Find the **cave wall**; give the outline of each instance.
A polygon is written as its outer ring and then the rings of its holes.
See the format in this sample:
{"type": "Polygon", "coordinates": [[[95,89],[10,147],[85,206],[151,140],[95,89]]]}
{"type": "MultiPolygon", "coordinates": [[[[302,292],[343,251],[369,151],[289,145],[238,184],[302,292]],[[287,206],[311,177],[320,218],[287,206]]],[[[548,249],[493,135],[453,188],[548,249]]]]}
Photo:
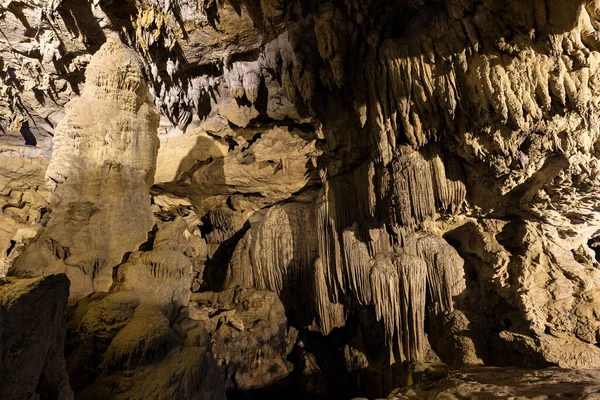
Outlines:
{"type": "MultiPolygon", "coordinates": [[[[308,337],[341,335],[348,372],[380,373],[393,365],[436,360],[458,365],[472,363],[534,367],[600,368],[600,272],[596,250],[600,228],[600,151],[598,73],[600,57],[600,2],[577,0],[486,1],[482,0],[371,1],[212,0],[44,1],[4,1],[0,6],[0,129],[0,274],[34,276],[65,272],[71,280],[71,302],[93,320],[104,307],[128,310],[100,352],[105,352],[145,309],[164,328],[156,337],[170,343],[175,352],[192,346],[183,339],[179,309],[203,308],[197,320],[239,327],[239,320],[210,311],[210,307],[236,309],[236,300],[216,301],[206,293],[256,290],[276,293],[286,312],[276,318],[279,328],[254,345],[269,347],[253,359],[244,356],[221,368],[228,389],[243,388],[246,377],[238,365],[275,359],[283,377],[295,369],[282,361],[293,351],[286,344],[298,331],[305,362],[311,353],[308,337]],[[239,386],[228,379],[239,375],[239,386]]],[[[105,322],[94,328],[73,323],[74,349],[81,337],[94,337],[105,322]]],[[[110,364],[94,366],[82,382],[92,383],[110,364]]],[[[249,336],[216,329],[208,335],[232,335],[241,341],[249,336]]],[[[138,368],[115,357],[114,368],[138,368]]],[[[151,359],[156,363],[174,360],[171,353],[151,359]]],[[[215,352],[234,352],[236,347],[217,346],[215,352]]]]}

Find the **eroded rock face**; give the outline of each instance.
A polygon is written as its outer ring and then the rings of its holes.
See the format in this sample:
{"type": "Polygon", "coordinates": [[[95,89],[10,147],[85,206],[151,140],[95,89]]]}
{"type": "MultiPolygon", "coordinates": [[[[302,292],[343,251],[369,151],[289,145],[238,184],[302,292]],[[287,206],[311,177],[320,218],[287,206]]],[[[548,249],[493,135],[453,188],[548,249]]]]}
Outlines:
{"type": "Polygon", "coordinates": [[[64,318],[69,292],[69,282],[64,274],[30,279],[0,278],[0,397],[8,399],[27,399],[32,398],[66,400],[73,399],[73,393],[70,387],[64,357],[65,324],[64,318]]]}
{"type": "Polygon", "coordinates": [[[224,377],[227,390],[241,391],[267,387],[288,376],[293,371],[293,364],[286,360],[292,350],[296,340],[297,332],[294,328],[289,327],[283,306],[274,292],[238,288],[227,290],[218,293],[208,292],[193,294],[189,308],[190,318],[204,322],[212,341],[215,358],[224,377]]]}
{"type": "Polygon", "coordinates": [[[44,176],[49,160],[43,157],[25,157],[14,154],[5,156],[0,158],[0,185],[3,189],[0,198],[2,212],[0,219],[0,276],[4,276],[8,273],[13,261],[21,252],[27,242],[35,237],[41,227],[42,218],[47,211],[50,203],[51,194],[44,182],[44,176]]]}
{"type": "Polygon", "coordinates": [[[96,294],[82,300],[70,314],[69,325],[71,340],[67,345],[69,352],[67,362],[77,399],[109,399],[182,398],[225,399],[223,382],[212,354],[210,338],[203,324],[186,317],[181,307],[188,304],[192,279],[192,263],[184,254],[188,249],[183,233],[186,227],[181,219],[162,225],[154,238],[152,250],[132,254],[127,261],[118,267],[114,284],[109,293],[96,294]]]}
{"type": "Polygon", "coordinates": [[[90,360],[102,354],[78,391],[117,385],[123,393],[131,393],[120,372],[134,370],[138,380],[155,379],[159,366],[175,362],[194,323],[188,296],[233,296],[203,318],[217,344],[214,353],[233,357],[220,366],[229,389],[255,388],[290,373],[287,343],[291,325],[306,340],[295,361],[298,376],[314,376],[304,387],[323,394],[323,371],[346,370],[339,383],[376,397],[386,394],[406,375],[411,363],[436,360],[450,363],[593,369],[600,367],[600,280],[597,250],[600,228],[600,134],[598,130],[599,3],[586,0],[545,0],[490,2],[485,0],[371,1],[235,1],[140,0],[123,2],[66,0],[49,2],[3,2],[0,6],[3,106],[0,151],[1,161],[0,269],[16,275],[66,272],[72,283],[71,296],[84,317],[72,328],[90,360]],[[234,293],[265,293],[279,297],[286,314],[255,319],[257,330],[249,329],[234,293]],[[255,358],[240,355],[241,342],[260,348],[265,336],[272,370],[261,384],[248,371],[255,358]],[[143,343],[163,343],[170,352],[146,363],[143,343]],[[333,337],[337,342],[330,360],[318,347],[333,337]],[[142,319],[153,321],[147,337],[136,336],[142,319]],[[47,163],[48,192],[39,181],[47,163]],[[87,83],[80,89],[84,69],[87,83]]]}

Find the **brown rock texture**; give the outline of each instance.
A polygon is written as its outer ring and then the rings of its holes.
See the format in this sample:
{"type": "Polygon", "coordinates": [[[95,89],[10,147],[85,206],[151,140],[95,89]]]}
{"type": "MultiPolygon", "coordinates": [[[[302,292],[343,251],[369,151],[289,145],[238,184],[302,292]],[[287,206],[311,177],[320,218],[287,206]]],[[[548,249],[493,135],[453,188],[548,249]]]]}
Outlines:
{"type": "Polygon", "coordinates": [[[69,292],[69,282],[64,274],[31,279],[0,278],[0,397],[4,399],[49,399],[66,400],[73,399],[73,393],[70,387],[64,357],[65,323],[64,318],[69,292]]]}
{"type": "MultiPolygon", "coordinates": [[[[407,382],[412,366],[424,362],[502,367],[600,369],[600,4],[597,0],[305,0],[92,0],[0,0],[0,275],[27,277],[65,273],[71,281],[67,352],[74,391],[79,397],[117,398],[225,396],[288,397],[381,397],[407,382]]],[[[518,397],[522,384],[508,379],[507,385],[518,397]]]]}
{"type": "Polygon", "coordinates": [[[17,275],[65,272],[72,282],[72,298],[79,298],[97,291],[107,291],[112,283],[112,267],[119,263],[126,252],[134,250],[147,239],[147,233],[152,229],[152,214],[150,208],[148,191],[154,174],[158,140],[155,133],[158,125],[158,117],[145,84],[141,63],[136,54],[116,40],[110,40],[96,53],[86,71],[87,84],[81,95],[66,106],[66,114],[55,131],[52,157],[46,173],[46,181],[52,192],[52,212],[42,232],[14,265],[13,273],[17,275]]]}
{"type": "Polygon", "coordinates": [[[410,388],[396,390],[388,396],[386,400],[427,399],[435,399],[442,398],[451,400],[464,398],[479,399],[504,398],[537,399],[549,399],[561,397],[583,399],[596,399],[600,390],[598,383],[598,370],[582,371],[575,371],[552,368],[541,370],[531,370],[491,367],[471,367],[458,370],[448,371],[425,370],[424,374],[430,374],[423,381],[410,388]]]}
{"type": "Polygon", "coordinates": [[[216,360],[224,377],[226,388],[245,390],[266,387],[288,376],[293,371],[293,365],[285,359],[291,352],[296,341],[297,331],[288,325],[284,307],[274,292],[237,288],[216,293],[212,292],[197,293],[192,296],[189,308],[190,318],[204,322],[210,336],[216,360]]]}
{"type": "Polygon", "coordinates": [[[181,307],[188,303],[192,278],[192,263],[184,254],[187,248],[183,233],[185,227],[180,220],[164,224],[156,233],[151,250],[131,254],[128,261],[119,265],[114,284],[109,293],[97,293],[82,300],[71,310],[68,327],[71,341],[67,344],[68,356],[67,360],[72,384],[78,399],[128,399],[171,398],[225,399],[224,385],[211,350],[211,341],[203,324],[186,317],[181,307]]]}

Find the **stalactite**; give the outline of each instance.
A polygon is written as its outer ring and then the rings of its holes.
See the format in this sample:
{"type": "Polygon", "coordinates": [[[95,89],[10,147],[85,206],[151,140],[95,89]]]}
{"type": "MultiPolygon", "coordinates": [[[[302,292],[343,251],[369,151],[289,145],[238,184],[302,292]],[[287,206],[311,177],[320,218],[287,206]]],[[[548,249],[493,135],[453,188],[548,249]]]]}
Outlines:
{"type": "Polygon", "coordinates": [[[355,224],[352,229],[348,229],[344,230],[343,235],[344,261],[345,268],[344,269],[347,275],[348,287],[354,294],[360,305],[368,305],[371,301],[371,290],[369,280],[369,274],[371,270],[371,256],[366,244],[356,237],[357,224],[355,224]]]}
{"type": "Polygon", "coordinates": [[[312,266],[312,297],[315,303],[315,310],[318,318],[317,323],[318,329],[322,334],[327,335],[336,327],[343,327],[345,324],[345,319],[344,304],[332,303],[329,298],[329,292],[327,283],[325,279],[325,273],[323,264],[320,258],[316,258],[312,266]]]}
{"type": "Polygon", "coordinates": [[[427,267],[425,262],[421,259],[413,256],[401,254],[394,258],[394,262],[398,271],[398,275],[400,283],[400,292],[402,323],[402,343],[403,348],[400,354],[403,360],[414,362],[423,359],[425,335],[424,322],[425,324],[426,287],[427,267]]]}
{"type": "Polygon", "coordinates": [[[391,161],[391,153],[397,148],[396,143],[407,143],[415,149],[425,146],[428,142],[440,137],[444,121],[452,126],[457,106],[456,84],[452,69],[446,74],[434,73],[435,57],[433,53],[429,57],[421,55],[426,44],[415,41],[408,43],[389,39],[380,46],[378,57],[371,60],[367,70],[370,79],[369,106],[372,132],[375,136],[379,149],[380,160],[385,164],[391,161]]]}
{"type": "Polygon", "coordinates": [[[261,66],[264,62],[263,58],[256,61],[233,62],[231,66],[225,68],[224,74],[224,78],[228,85],[231,97],[241,99],[245,96],[250,103],[254,103],[258,96],[258,92],[262,74],[261,66]]]}
{"type": "Polygon", "coordinates": [[[267,212],[261,221],[253,226],[237,245],[231,260],[230,270],[225,287],[229,288],[239,284],[249,287],[270,290],[280,295],[287,309],[295,313],[300,320],[309,323],[314,316],[314,307],[310,298],[305,294],[304,289],[312,286],[313,277],[310,266],[317,255],[317,244],[315,234],[313,204],[291,203],[273,206],[267,212]]]}
{"type": "Polygon", "coordinates": [[[426,153],[431,172],[431,179],[433,183],[434,192],[436,205],[438,209],[445,213],[456,214],[466,198],[466,187],[464,181],[464,174],[459,160],[453,156],[449,156],[441,157],[441,151],[434,149],[426,153]]]}
{"type": "Polygon", "coordinates": [[[435,215],[436,211],[455,214],[463,203],[466,196],[466,189],[461,165],[457,159],[449,157],[443,159],[439,149],[430,147],[421,152],[414,151],[408,146],[403,146],[398,151],[399,155],[391,162],[388,176],[380,177],[380,186],[385,188],[386,184],[389,185],[389,199],[388,206],[383,215],[391,215],[389,223],[414,228],[426,219],[435,215]]]}
{"type": "MultiPolygon", "coordinates": [[[[398,335],[399,327],[397,327],[401,320],[400,308],[401,306],[398,273],[396,268],[393,264],[389,257],[381,256],[376,259],[373,266],[370,277],[371,281],[371,287],[376,315],[378,321],[383,320],[385,331],[387,344],[390,354],[390,364],[394,363],[395,359],[393,351],[394,345],[394,338],[399,341],[398,335]]],[[[398,348],[403,349],[403,346],[398,345],[398,348]]]]}
{"type": "Polygon", "coordinates": [[[442,238],[431,234],[421,233],[415,233],[407,237],[403,250],[407,251],[423,259],[427,264],[428,302],[435,310],[436,313],[449,312],[453,311],[453,297],[460,294],[465,288],[464,273],[463,267],[465,262],[458,254],[455,249],[451,246],[442,238]]]}
{"type": "Polygon", "coordinates": [[[390,253],[380,255],[375,259],[371,273],[371,287],[377,320],[383,320],[386,334],[387,346],[390,351],[390,363],[401,361],[417,361],[422,359],[424,348],[425,322],[426,286],[427,266],[422,259],[403,253],[390,253]]]}
{"type": "Polygon", "coordinates": [[[316,220],[318,240],[318,246],[319,254],[322,259],[326,280],[332,300],[337,302],[343,296],[345,287],[342,272],[342,255],[341,242],[335,213],[336,209],[331,205],[330,190],[329,185],[326,184],[324,196],[317,200],[316,213],[316,220]]]}
{"type": "Polygon", "coordinates": [[[265,45],[263,53],[265,60],[265,67],[277,72],[281,77],[282,84],[286,97],[292,101],[297,99],[301,99],[305,102],[309,102],[312,98],[316,89],[316,85],[317,73],[310,57],[304,54],[304,50],[302,44],[305,38],[295,36],[291,36],[292,32],[286,31],[265,45]]]}
{"type": "Polygon", "coordinates": [[[391,177],[390,181],[392,182],[390,211],[395,220],[393,222],[406,226],[413,226],[434,215],[435,211],[435,201],[431,175],[430,165],[425,160],[420,153],[413,151],[407,146],[400,147],[399,156],[392,161],[391,166],[391,177]]]}
{"type": "Polygon", "coordinates": [[[332,300],[337,302],[341,301],[348,288],[359,294],[361,304],[370,297],[359,282],[360,278],[355,275],[358,271],[359,276],[363,276],[367,264],[366,260],[373,255],[373,248],[382,245],[371,240],[369,231],[375,223],[375,217],[377,201],[375,183],[375,173],[373,163],[364,163],[352,173],[327,180],[321,195],[317,200],[316,211],[316,217],[319,251],[323,264],[332,300]]]}
{"type": "Polygon", "coordinates": [[[455,297],[461,294],[466,288],[464,273],[464,261],[458,254],[454,248],[447,243],[444,239],[434,235],[425,233],[411,233],[406,236],[400,249],[424,260],[426,264],[427,298],[427,310],[430,332],[437,337],[444,334],[443,328],[444,318],[454,311],[454,305],[455,297]]]}
{"type": "Polygon", "coordinates": [[[367,221],[375,217],[376,213],[377,195],[377,189],[375,186],[375,180],[376,176],[375,167],[373,162],[369,162],[363,164],[354,170],[353,175],[353,188],[356,194],[357,200],[357,216],[362,221],[367,221]]]}

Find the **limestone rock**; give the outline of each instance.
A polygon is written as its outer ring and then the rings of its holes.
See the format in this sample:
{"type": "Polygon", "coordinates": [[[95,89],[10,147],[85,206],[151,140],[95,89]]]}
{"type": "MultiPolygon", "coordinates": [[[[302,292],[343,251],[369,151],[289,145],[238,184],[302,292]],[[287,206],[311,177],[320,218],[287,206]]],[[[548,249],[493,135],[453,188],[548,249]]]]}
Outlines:
{"type": "Polygon", "coordinates": [[[44,182],[44,176],[48,163],[48,159],[44,157],[27,157],[23,155],[14,154],[0,157],[0,186],[2,190],[0,196],[0,208],[2,212],[0,216],[0,276],[5,276],[11,267],[13,262],[20,254],[26,244],[35,237],[41,226],[43,217],[48,209],[51,195],[44,182]]]}
{"type": "Polygon", "coordinates": [[[211,337],[215,357],[225,381],[227,390],[245,390],[266,387],[284,378],[292,372],[293,364],[286,360],[295,343],[297,332],[293,327],[288,327],[288,323],[282,303],[273,292],[242,288],[226,290],[222,292],[205,292],[192,295],[190,306],[190,317],[205,322],[211,337]]]}
{"type": "Polygon", "coordinates": [[[93,399],[167,397],[223,399],[225,395],[224,386],[211,351],[211,342],[203,325],[186,317],[183,307],[188,303],[192,278],[192,263],[183,253],[188,250],[184,236],[185,224],[180,219],[163,225],[155,235],[151,250],[132,254],[128,261],[119,266],[110,293],[96,294],[79,302],[71,314],[70,325],[72,341],[68,346],[71,350],[67,360],[77,398],[93,399]],[[178,380],[178,385],[173,385],[173,379],[178,380]]]}
{"type": "Polygon", "coordinates": [[[436,360],[452,365],[474,364],[597,369],[600,365],[599,340],[600,144],[599,115],[600,7],[596,0],[399,0],[348,0],[335,2],[287,0],[140,0],[134,1],[0,0],[0,274],[41,275],[64,271],[70,277],[74,317],[70,319],[68,353],[88,367],[72,369],[77,393],[87,390],[109,397],[111,388],[134,397],[130,382],[154,380],[147,388],[170,396],[174,389],[158,378],[163,365],[194,377],[200,372],[180,351],[208,360],[208,348],[184,343],[202,329],[186,316],[201,319],[218,343],[218,354],[235,354],[226,376],[228,387],[253,387],[243,395],[288,396],[255,387],[287,375],[271,391],[307,377],[302,389],[334,398],[321,378],[328,374],[351,395],[376,397],[409,380],[414,363],[436,360]],[[241,341],[258,347],[252,321],[233,299],[230,306],[189,303],[190,289],[198,298],[260,292],[277,310],[276,326],[278,344],[293,326],[307,347],[292,353],[265,345],[270,355],[260,365],[276,365],[263,381],[239,367],[253,360],[241,354],[241,341]],[[297,369],[293,378],[284,359],[289,353],[297,369]],[[46,167],[49,189],[40,181],[46,167]]]}
{"type": "Polygon", "coordinates": [[[386,399],[429,399],[437,398],[458,399],[467,396],[474,399],[503,398],[516,397],[524,399],[567,397],[594,399],[599,391],[597,370],[581,372],[577,372],[555,368],[540,370],[529,370],[505,368],[481,367],[468,368],[438,373],[433,372],[429,378],[424,380],[413,387],[396,390],[386,399]]]}
{"type": "Polygon", "coordinates": [[[41,275],[60,272],[66,272],[72,282],[72,297],[77,299],[99,290],[106,291],[112,283],[112,267],[120,263],[125,253],[134,250],[145,241],[152,224],[148,190],[153,180],[158,142],[156,135],[158,116],[151,102],[138,56],[115,39],[106,43],[95,55],[87,70],[87,82],[81,96],[70,103],[65,117],[57,128],[54,141],[53,157],[46,173],[46,179],[52,191],[52,213],[43,231],[16,262],[12,273],[18,275],[41,275]]]}
{"type": "Polygon", "coordinates": [[[25,279],[9,278],[0,278],[0,397],[8,399],[26,399],[33,398],[66,400],[74,398],[69,384],[63,350],[64,349],[65,329],[64,317],[69,293],[69,282],[65,275],[51,275],[46,277],[25,279]]]}

